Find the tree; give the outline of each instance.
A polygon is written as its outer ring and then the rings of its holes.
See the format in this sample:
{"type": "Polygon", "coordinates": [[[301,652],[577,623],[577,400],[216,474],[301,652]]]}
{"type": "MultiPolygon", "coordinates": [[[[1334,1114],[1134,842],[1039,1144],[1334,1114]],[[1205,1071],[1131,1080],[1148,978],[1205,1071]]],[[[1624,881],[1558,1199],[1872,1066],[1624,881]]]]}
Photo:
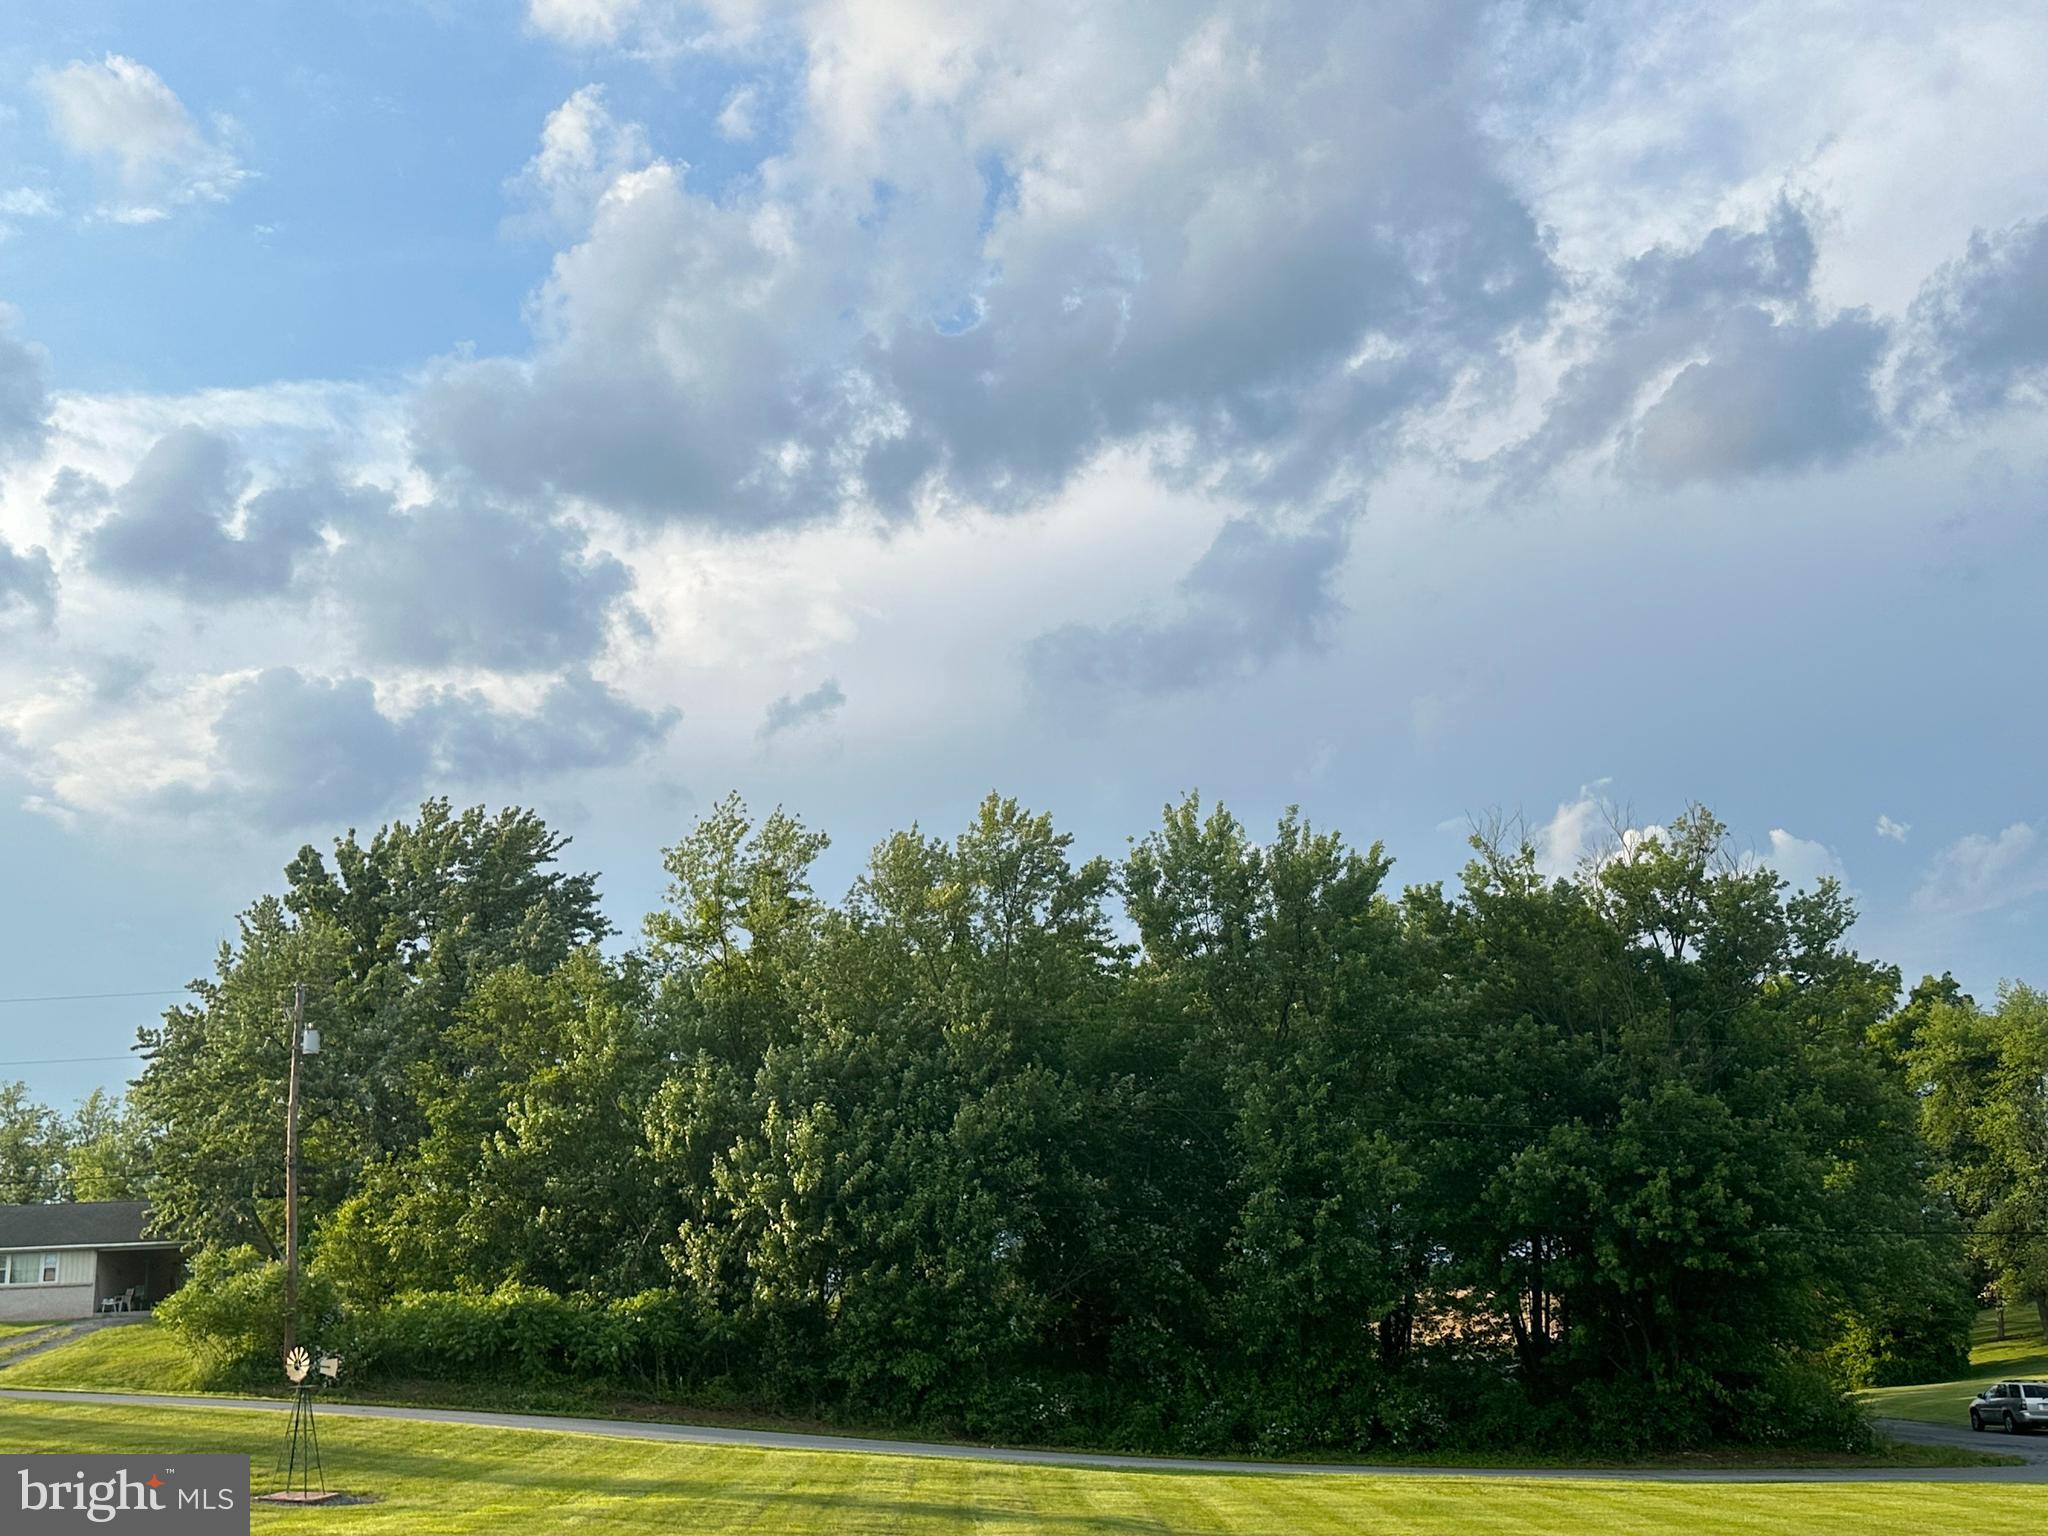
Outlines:
{"type": "Polygon", "coordinates": [[[1774,1376],[1828,1344],[1843,1312],[1864,1309],[1903,1271],[1961,1277],[1954,1234],[1929,1229],[1938,1216],[1905,1090],[1869,1037],[1896,993],[1897,975],[1841,947],[1852,913],[1832,883],[1786,901],[1772,872],[1726,857],[1721,824],[1695,808],[1662,833],[1627,838],[1573,881],[1544,881],[1529,847],[1484,846],[1445,925],[1454,956],[1445,967],[1467,989],[1439,1101],[1470,1119],[1472,1133],[1431,1179],[1451,1284],[1488,1294],[1508,1326],[1528,1387],[1540,1397],[1567,1393],[1590,1404],[1605,1434],[1626,1439],[1650,1427],[1667,1440],[1738,1431],[1774,1376]]]}
{"type": "Polygon", "coordinates": [[[288,866],[286,896],[261,898],[240,917],[236,940],[222,946],[213,979],[193,983],[196,1001],[170,1009],[140,1043],[151,1059],[132,1094],[134,1107],[157,1132],[155,1200],[165,1226],[193,1240],[229,1247],[246,1243],[274,1256],[282,1243],[282,1132],[288,1047],[286,1015],[295,983],[307,984],[307,1022],[322,1030],[324,1049],[302,1069],[302,1201],[312,1227],[356,1189],[365,1168],[407,1154],[430,1131],[429,1109],[468,1068],[452,1031],[461,1006],[488,975],[513,964],[542,976],[610,931],[596,904],[595,877],[554,868],[567,841],[526,810],[452,812],[446,800],[432,800],[413,823],[393,822],[364,845],[352,832],[334,842],[332,867],[309,845],[288,866]]]}
{"type": "Polygon", "coordinates": [[[1906,1060],[1911,1080],[1920,1093],[1922,1129],[1940,1161],[1940,1180],[1970,1230],[1973,1250],[1988,1270],[2002,1298],[2035,1308],[2044,1336],[2048,1338],[2048,995],[2021,984],[2002,986],[1996,1007],[1988,1012],[1951,988],[1929,999],[1906,1060]]]}
{"type": "Polygon", "coordinates": [[[24,1082],[0,1083],[0,1203],[40,1203],[63,1198],[67,1187],[68,1128],[59,1113],[29,1098],[24,1082]]]}
{"type": "Polygon", "coordinates": [[[1370,1427],[1373,1365],[1399,1363],[1410,1343],[1416,1294],[1428,1270],[1428,1237],[1413,1221],[1417,1180],[1403,1113],[1413,1012],[1400,910],[1379,893],[1391,864],[1378,844],[1361,853],[1289,812],[1262,847],[1221,807],[1205,818],[1193,797],[1167,810],[1163,827],[1135,848],[1122,874],[1127,902],[1144,946],[1136,984],[1194,1025],[1185,1049],[1215,1074],[1205,1107],[1223,1111],[1203,1129],[1214,1138],[1215,1183],[1205,1205],[1210,1250],[1221,1257],[1208,1310],[1248,1424],[1285,1422],[1288,1440],[1313,1434],[1318,1423],[1370,1427]]]}
{"type": "Polygon", "coordinates": [[[74,1112],[69,1129],[70,1198],[82,1201],[118,1201],[148,1199],[153,1186],[151,1165],[154,1149],[146,1127],[124,1098],[95,1088],[74,1112]]]}
{"type": "Polygon", "coordinates": [[[25,1083],[0,1083],[0,1204],[147,1199],[151,1148],[143,1126],[119,1097],[95,1088],[70,1115],[29,1099],[25,1083]]]}
{"type": "Polygon", "coordinates": [[[679,1279],[718,1301],[755,1333],[791,1392],[825,1388],[872,1409],[985,1425],[1024,1425],[1036,1411],[1047,1334],[1073,1305],[1072,1282],[1082,1268],[1063,1147],[1077,1137],[1077,1107],[1062,1078],[1066,1038],[1104,1000],[1117,956],[1100,906],[1110,871],[1101,861],[1074,867],[1050,821],[992,797],[969,830],[950,845],[910,831],[882,843],[842,911],[826,913],[809,897],[807,870],[821,842],[780,816],[754,831],[731,801],[669,856],[677,880],[669,912],[649,921],[680,1040],[691,1052],[658,1101],[649,1129],[686,1210],[671,1254],[679,1279]]]}
{"type": "Polygon", "coordinates": [[[643,1122],[649,1100],[666,1072],[667,1046],[648,1006],[644,967],[635,962],[617,965],[586,949],[542,977],[514,966],[485,977],[460,1006],[448,1039],[468,1065],[425,1107],[430,1131],[414,1149],[375,1164],[321,1231],[322,1269],[358,1301],[374,1302],[399,1291],[518,1284],[612,1296],[631,1295],[667,1278],[661,1250],[677,1225],[646,1147],[643,1122]]]}
{"type": "Polygon", "coordinates": [[[467,1367],[503,1348],[582,1370],[651,1319],[698,1378],[768,1406],[1003,1438],[1199,1449],[1594,1440],[1610,1447],[1797,1435],[1844,1445],[1867,1433],[1840,1388],[1952,1370],[1968,1330],[1965,1219],[2010,1283],[2036,1285],[2048,1197],[2048,1025],[2033,994],[2008,993],[1994,1018],[1938,983],[1897,1004],[1899,975],[1848,947],[1853,911],[1834,884],[1790,894],[1702,809],[1616,842],[1566,880],[1548,877],[1527,842],[1481,836],[1459,887],[1390,891],[1391,860],[1287,813],[1265,837],[1188,797],[1118,865],[1080,857],[1048,817],[991,796],[959,836],[890,835],[836,903],[812,889],[824,837],[780,810],[758,820],[729,797],[664,855],[672,883],[639,951],[608,959],[589,881],[552,870],[561,842],[526,814],[447,811],[294,862],[288,896],[254,905],[195,1003],[170,1014],[133,1103],[156,1137],[142,1163],[170,1216],[217,1247],[274,1241],[286,995],[302,979],[327,1047],[307,1064],[308,1195],[317,1270],[422,1359],[458,1335],[467,1367]]]}

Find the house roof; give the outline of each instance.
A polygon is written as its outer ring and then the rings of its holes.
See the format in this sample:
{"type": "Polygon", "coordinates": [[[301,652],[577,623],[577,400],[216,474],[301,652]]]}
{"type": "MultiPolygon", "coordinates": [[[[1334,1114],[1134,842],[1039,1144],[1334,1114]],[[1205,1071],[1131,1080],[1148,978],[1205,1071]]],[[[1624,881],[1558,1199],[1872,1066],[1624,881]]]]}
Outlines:
{"type": "Polygon", "coordinates": [[[149,1244],[176,1247],[175,1242],[147,1233],[149,1210],[145,1201],[0,1205],[0,1250],[86,1248],[149,1244]]]}

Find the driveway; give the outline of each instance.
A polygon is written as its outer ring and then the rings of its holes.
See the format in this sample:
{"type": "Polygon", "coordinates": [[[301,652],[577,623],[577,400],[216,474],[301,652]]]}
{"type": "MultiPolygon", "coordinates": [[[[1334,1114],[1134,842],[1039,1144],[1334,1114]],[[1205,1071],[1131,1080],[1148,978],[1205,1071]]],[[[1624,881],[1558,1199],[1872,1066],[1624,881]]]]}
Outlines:
{"type": "Polygon", "coordinates": [[[2024,1457],[2031,1467],[2048,1471],[2048,1435],[2017,1431],[2009,1435],[1999,1430],[1973,1432],[1966,1424],[1938,1425],[1906,1420],[1878,1419],[1877,1423],[1881,1430],[1895,1440],[1924,1445],[1949,1447],[2024,1457]]]}

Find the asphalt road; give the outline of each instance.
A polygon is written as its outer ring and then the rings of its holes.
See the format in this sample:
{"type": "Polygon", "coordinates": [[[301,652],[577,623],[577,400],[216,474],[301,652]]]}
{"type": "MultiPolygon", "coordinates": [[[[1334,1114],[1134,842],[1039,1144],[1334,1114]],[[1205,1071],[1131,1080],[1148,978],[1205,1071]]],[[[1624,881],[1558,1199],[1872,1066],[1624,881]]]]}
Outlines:
{"type": "MultiPolygon", "coordinates": [[[[1265,1462],[1129,1456],[849,1437],[639,1421],[327,1402],[319,1406],[320,1415],[593,1435],[676,1443],[817,1452],[892,1455],[1138,1471],[1399,1478],[1481,1478],[1530,1480],[1767,1483],[1957,1482],[1990,1483],[2048,1482],[2048,1439],[1969,1432],[1901,1421],[1879,1421],[1896,1438],[2027,1457],[2023,1466],[1988,1468],[1804,1468],[1752,1469],[1472,1468],[1265,1462]]],[[[11,1401],[276,1412],[288,1410],[289,1400],[0,1389],[0,1403],[11,1401]]]]}
{"type": "Polygon", "coordinates": [[[2048,1435],[2021,1431],[2008,1435],[2000,1430],[1973,1432],[1964,1422],[1953,1425],[1936,1425],[1904,1420],[1881,1419],[1876,1422],[1893,1439],[1918,1444],[1951,1447],[2026,1458],[2031,1466],[2048,1475],[2048,1435]]]}

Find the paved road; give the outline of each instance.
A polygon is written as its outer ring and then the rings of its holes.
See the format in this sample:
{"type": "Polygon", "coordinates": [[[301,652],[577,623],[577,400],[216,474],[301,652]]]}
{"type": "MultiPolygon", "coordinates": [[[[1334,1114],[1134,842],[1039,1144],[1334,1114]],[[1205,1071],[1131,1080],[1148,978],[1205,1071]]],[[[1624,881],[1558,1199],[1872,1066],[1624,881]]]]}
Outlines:
{"type": "Polygon", "coordinates": [[[1998,1430],[1973,1433],[1964,1422],[1954,1425],[1934,1425],[1911,1421],[1880,1419],[1878,1425],[1894,1439],[1925,1445],[1945,1446],[2025,1458],[2031,1466],[2048,1474],[2048,1436],[2023,1431],[2008,1435],[1998,1430]]]}
{"type": "MultiPolygon", "coordinates": [[[[848,1437],[638,1421],[327,1402],[320,1408],[321,1415],[504,1428],[694,1444],[803,1451],[895,1455],[1143,1471],[1345,1476],[1740,1483],[1969,1482],[2048,1482],[2048,1440],[1951,1432],[1932,1426],[1884,1421],[1900,1438],[2028,1456],[2026,1465],[2001,1468],[1881,1468],[1675,1469],[1465,1468],[1263,1462],[1127,1456],[848,1437]]],[[[289,1408],[287,1400],[0,1389],[0,1400],[278,1412],[289,1408]]]]}

